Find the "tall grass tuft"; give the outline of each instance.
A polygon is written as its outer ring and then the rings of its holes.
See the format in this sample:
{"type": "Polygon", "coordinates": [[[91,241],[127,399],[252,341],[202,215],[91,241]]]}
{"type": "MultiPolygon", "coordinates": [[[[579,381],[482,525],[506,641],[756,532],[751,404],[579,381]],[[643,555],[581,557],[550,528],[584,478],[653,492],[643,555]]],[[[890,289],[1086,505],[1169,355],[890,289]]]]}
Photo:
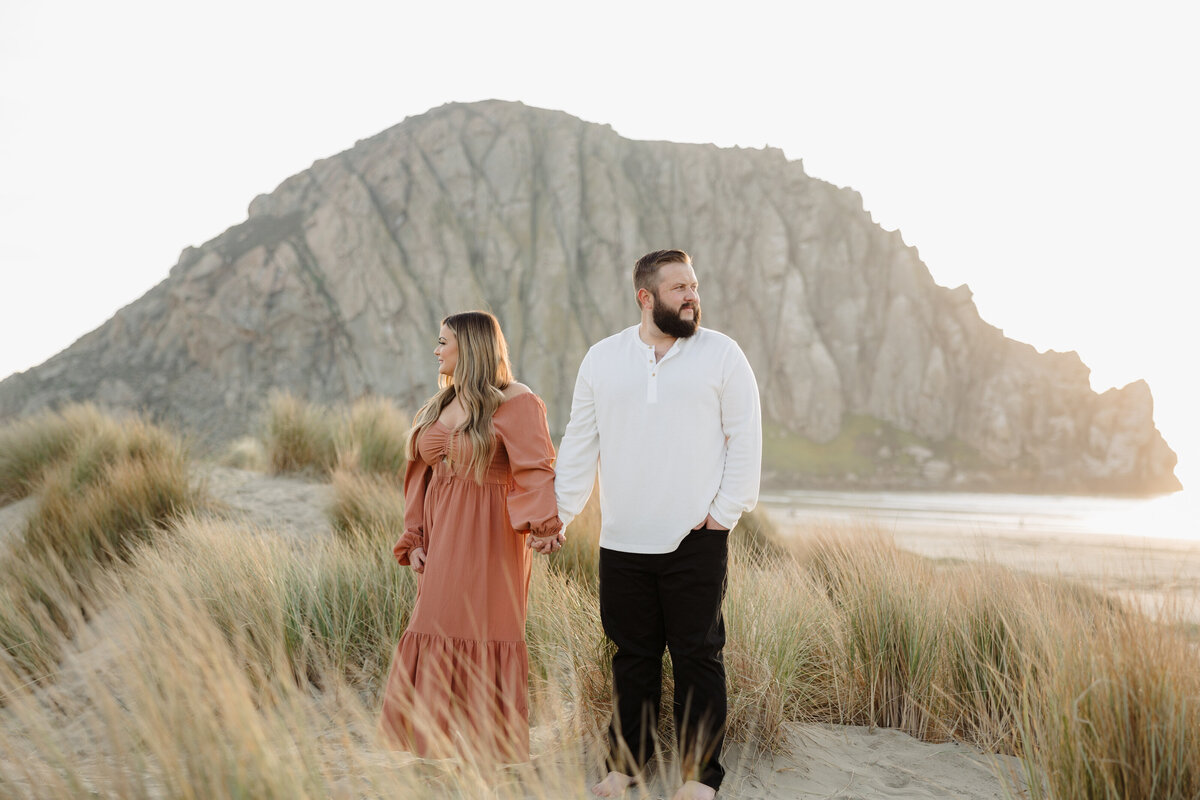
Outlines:
{"type": "MultiPolygon", "coordinates": [[[[73,582],[61,565],[33,560],[22,561],[9,558],[0,562],[0,666],[34,685],[52,678],[62,653],[62,642],[82,627],[84,622],[80,609],[80,599],[73,582]]],[[[4,706],[7,699],[4,691],[0,689],[0,707],[4,706]]]]}
{"type": "Polygon", "coordinates": [[[327,475],[339,466],[359,472],[391,476],[402,475],[405,464],[405,443],[409,425],[408,419],[390,400],[380,397],[369,397],[358,400],[348,408],[332,408],[304,401],[290,394],[276,392],[270,397],[265,427],[266,449],[271,468],[275,473],[304,471],[327,475]]]}
{"type": "Polygon", "coordinates": [[[788,549],[783,543],[776,528],[764,510],[756,509],[742,515],[730,535],[730,548],[744,557],[749,565],[758,566],[766,566],[791,557],[788,549]]]}
{"type": "Polygon", "coordinates": [[[28,496],[40,483],[43,471],[67,458],[82,439],[103,429],[111,429],[117,424],[91,404],[69,406],[59,411],[44,411],[8,423],[0,428],[0,505],[28,496]]]}
{"type": "Polygon", "coordinates": [[[133,546],[159,535],[169,521],[194,506],[196,498],[190,486],[186,453],[181,442],[171,434],[140,419],[130,419],[118,426],[105,427],[84,436],[75,444],[71,457],[53,466],[44,473],[36,506],[29,518],[17,550],[19,557],[45,560],[51,557],[63,565],[83,588],[94,571],[126,558],[133,546]]]}
{"type": "Polygon", "coordinates": [[[595,736],[604,728],[611,712],[611,674],[609,664],[612,652],[601,627],[598,602],[593,586],[555,570],[553,560],[535,558],[526,628],[531,670],[531,690],[534,719],[559,729],[578,730],[595,736]]]}
{"type": "Polygon", "coordinates": [[[232,645],[240,646],[239,661],[256,680],[276,679],[273,669],[286,662],[290,676],[301,685],[323,686],[330,671],[340,674],[339,681],[371,696],[378,691],[415,596],[416,580],[411,570],[399,568],[390,554],[391,543],[377,536],[311,542],[299,547],[262,532],[247,531],[224,521],[192,517],[180,521],[175,537],[139,552],[128,583],[131,592],[154,581],[154,575],[168,573],[177,576],[182,588],[203,600],[202,609],[232,645]]]}
{"type": "Polygon", "coordinates": [[[257,437],[245,436],[228,443],[219,456],[217,462],[222,466],[251,471],[264,472],[268,471],[269,465],[267,450],[263,441],[257,437]]]}
{"type": "Polygon", "coordinates": [[[285,610],[288,652],[294,664],[304,669],[313,685],[322,686],[320,674],[331,669],[336,671],[347,684],[373,698],[378,696],[402,631],[407,626],[418,583],[411,569],[398,567],[391,553],[392,536],[363,537],[352,541],[331,543],[314,549],[307,558],[290,562],[286,583],[285,610]]]}
{"type": "Polygon", "coordinates": [[[339,466],[332,474],[334,500],[329,512],[335,532],[342,537],[357,538],[365,537],[378,540],[397,539],[404,528],[404,501],[402,489],[398,479],[376,474],[365,474],[339,466]]]}
{"type": "Polygon", "coordinates": [[[409,419],[390,400],[380,397],[367,397],[357,401],[341,415],[335,437],[337,450],[342,463],[360,472],[388,476],[402,476],[406,465],[405,445],[409,428],[409,419]]]}
{"type": "Polygon", "coordinates": [[[1037,646],[1039,632],[1028,616],[1028,610],[1035,600],[1030,586],[1009,572],[984,565],[966,567],[957,571],[949,587],[945,647],[946,671],[943,682],[954,715],[951,725],[954,737],[990,751],[1014,753],[1019,745],[1019,720],[1011,701],[1022,684],[1035,682],[1044,657],[1037,646]]]}
{"type": "Polygon", "coordinates": [[[300,399],[287,392],[272,392],[269,398],[265,434],[268,463],[274,473],[306,471],[327,472],[333,468],[336,462],[335,428],[331,415],[327,409],[300,399]]]}
{"type": "Polygon", "coordinates": [[[598,589],[599,542],[601,529],[600,506],[597,491],[594,491],[583,510],[564,531],[566,539],[562,547],[548,562],[550,571],[577,582],[595,595],[598,589]]]}
{"type": "Polygon", "coordinates": [[[0,685],[9,690],[11,703],[0,731],[0,747],[23,756],[18,760],[5,759],[0,771],[0,795],[30,797],[170,797],[191,798],[226,796],[275,798],[319,796],[321,780],[313,738],[303,731],[301,696],[285,683],[254,682],[238,662],[239,641],[231,645],[200,607],[203,600],[184,586],[176,572],[162,571],[130,592],[114,592],[102,598],[107,610],[91,609],[95,630],[62,647],[68,652],[57,684],[34,691],[14,688],[12,675],[0,671],[0,685]]]}
{"type": "Polygon", "coordinates": [[[1043,630],[1047,662],[1036,679],[1026,679],[1012,699],[1019,714],[1023,742],[1020,751],[1029,772],[1030,795],[1034,798],[1151,798],[1169,800],[1200,797],[1200,677],[1195,650],[1169,626],[1152,623],[1138,615],[1129,614],[1085,622],[1080,616],[1043,630]]]}
{"type": "Polygon", "coordinates": [[[87,405],[26,419],[19,427],[22,442],[43,442],[38,447],[26,446],[19,459],[26,481],[36,500],[20,535],[8,552],[0,553],[0,651],[12,668],[37,681],[49,675],[59,655],[58,636],[77,630],[84,599],[92,593],[96,579],[108,567],[127,558],[135,546],[159,536],[176,516],[195,506],[199,498],[189,485],[185,446],[176,436],[135,416],[117,420],[87,405]]]}
{"type": "Polygon", "coordinates": [[[927,561],[902,552],[879,536],[862,536],[839,539],[827,536],[818,538],[805,555],[808,569],[831,602],[839,623],[842,661],[835,670],[841,675],[839,707],[845,722],[901,729],[919,738],[938,739],[944,737],[944,693],[939,688],[943,659],[942,646],[946,633],[945,599],[942,587],[927,561]]]}
{"type": "Polygon", "coordinates": [[[727,641],[725,653],[729,699],[728,731],[732,740],[753,743],[767,750],[781,752],[787,741],[785,722],[837,719],[841,645],[832,604],[817,584],[791,560],[782,560],[766,566],[757,565],[755,551],[732,550],[725,606],[727,641]]]}

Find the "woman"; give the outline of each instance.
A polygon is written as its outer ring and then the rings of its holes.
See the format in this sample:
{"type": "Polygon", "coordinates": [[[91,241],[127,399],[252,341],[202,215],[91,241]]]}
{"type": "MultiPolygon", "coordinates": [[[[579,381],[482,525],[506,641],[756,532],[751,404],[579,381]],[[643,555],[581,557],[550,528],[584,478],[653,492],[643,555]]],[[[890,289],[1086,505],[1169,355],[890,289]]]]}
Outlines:
{"type": "Polygon", "coordinates": [[[423,756],[446,756],[457,750],[478,758],[508,762],[528,760],[528,658],[524,635],[532,549],[549,554],[560,547],[562,539],[553,486],[553,451],[542,401],[524,385],[514,382],[504,337],[496,318],[484,312],[464,312],[444,319],[435,353],[439,363],[439,391],[417,412],[407,443],[405,531],[393,549],[397,560],[419,572],[417,596],[408,626],[399,643],[386,684],[381,724],[392,744],[423,756]]]}

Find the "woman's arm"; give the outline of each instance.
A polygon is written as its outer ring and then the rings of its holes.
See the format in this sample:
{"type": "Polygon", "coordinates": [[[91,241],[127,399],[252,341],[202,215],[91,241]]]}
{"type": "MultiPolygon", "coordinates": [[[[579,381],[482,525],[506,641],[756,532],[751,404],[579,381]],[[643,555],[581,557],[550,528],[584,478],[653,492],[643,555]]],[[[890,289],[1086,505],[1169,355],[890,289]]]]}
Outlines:
{"type": "MultiPolygon", "coordinates": [[[[550,540],[559,541],[563,523],[559,520],[554,488],[554,450],[547,426],[544,403],[536,395],[529,393],[528,397],[520,396],[508,401],[493,419],[493,427],[507,453],[514,482],[508,494],[507,503],[510,524],[515,531],[528,532],[545,546],[549,546],[550,540]]],[[[535,542],[530,545],[543,552],[535,542]]]]}
{"type": "Polygon", "coordinates": [[[404,479],[405,510],[404,515],[405,527],[402,535],[394,546],[393,553],[400,565],[410,565],[418,572],[423,571],[426,549],[425,551],[424,511],[425,495],[432,468],[419,458],[407,462],[404,479]]]}

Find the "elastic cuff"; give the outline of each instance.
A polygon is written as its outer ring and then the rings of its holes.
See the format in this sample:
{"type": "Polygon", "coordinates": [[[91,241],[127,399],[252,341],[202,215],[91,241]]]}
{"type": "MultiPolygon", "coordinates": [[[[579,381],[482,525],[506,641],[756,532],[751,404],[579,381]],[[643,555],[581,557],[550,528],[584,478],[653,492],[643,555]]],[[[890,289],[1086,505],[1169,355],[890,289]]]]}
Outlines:
{"type": "Polygon", "coordinates": [[[555,518],[530,526],[529,533],[536,537],[543,538],[559,534],[564,528],[563,523],[556,516],[555,518]]]}
{"type": "Polygon", "coordinates": [[[406,532],[395,545],[393,549],[393,553],[396,559],[401,566],[410,566],[410,552],[417,547],[423,547],[423,536],[412,532],[406,532]]]}

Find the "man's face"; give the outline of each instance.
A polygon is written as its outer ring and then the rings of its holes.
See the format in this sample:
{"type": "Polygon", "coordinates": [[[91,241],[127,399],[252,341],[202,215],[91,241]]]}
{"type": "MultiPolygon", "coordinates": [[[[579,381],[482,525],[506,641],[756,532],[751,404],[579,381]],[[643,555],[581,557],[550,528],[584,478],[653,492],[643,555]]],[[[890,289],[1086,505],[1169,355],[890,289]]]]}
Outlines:
{"type": "Polygon", "coordinates": [[[697,280],[692,266],[681,262],[675,262],[661,266],[658,273],[659,281],[657,288],[652,294],[654,302],[652,311],[654,324],[665,334],[679,338],[686,338],[694,335],[700,323],[701,313],[697,280]]]}

